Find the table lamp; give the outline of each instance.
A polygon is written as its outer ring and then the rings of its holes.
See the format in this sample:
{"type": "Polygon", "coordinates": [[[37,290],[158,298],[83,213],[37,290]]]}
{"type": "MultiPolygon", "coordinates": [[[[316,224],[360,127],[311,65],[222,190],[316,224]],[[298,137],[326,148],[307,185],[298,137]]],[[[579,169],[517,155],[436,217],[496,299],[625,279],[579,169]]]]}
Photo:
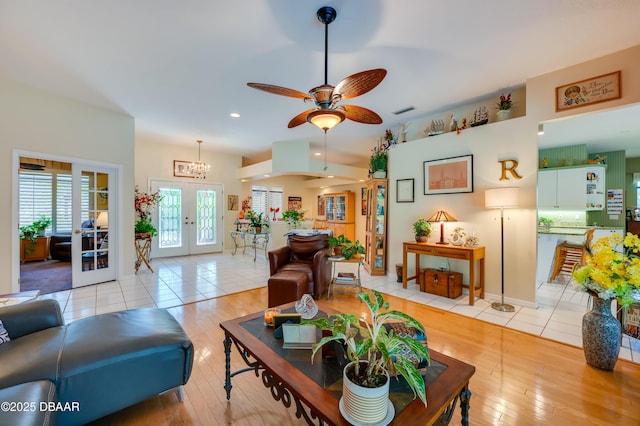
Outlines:
{"type": "Polygon", "coordinates": [[[486,208],[500,208],[501,238],[501,302],[496,302],[492,303],[491,307],[496,310],[504,312],[514,312],[514,306],[504,303],[504,208],[515,208],[519,207],[519,188],[508,188],[503,188],[485,189],[485,204],[486,208]]]}
{"type": "Polygon", "coordinates": [[[445,211],[439,210],[426,220],[429,222],[440,222],[440,241],[437,242],[437,244],[448,244],[444,240],[444,222],[452,222],[458,220],[450,214],[445,211]]]}

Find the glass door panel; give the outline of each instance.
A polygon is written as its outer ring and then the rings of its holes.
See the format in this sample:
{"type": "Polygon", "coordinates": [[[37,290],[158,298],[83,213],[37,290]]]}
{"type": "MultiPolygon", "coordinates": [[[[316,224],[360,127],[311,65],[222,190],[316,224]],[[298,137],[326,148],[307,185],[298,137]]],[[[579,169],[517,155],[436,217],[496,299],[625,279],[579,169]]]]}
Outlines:
{"type": "Polygon", "coordinates": [[[73,288],[106,281],[115,280],[115,269],[112,259],[113,241],[109,245],[109,230],[113,231],[114,227],[110,225],[109,215],[112,209],[109,201],[110,195],[110,189],[114,187],[114,171],[73,164],[73,187],[74,199],[80,202],[74,202],[73,211],[74,233],[72,237],[72,257],[73,288]]]}
{"type": "Polygon", "coordinates": [[[331,221],[335,220],[335,198],[332,196],[328,196],[330,197],[326,197],[326,219],[327,221],[331,221]]]}

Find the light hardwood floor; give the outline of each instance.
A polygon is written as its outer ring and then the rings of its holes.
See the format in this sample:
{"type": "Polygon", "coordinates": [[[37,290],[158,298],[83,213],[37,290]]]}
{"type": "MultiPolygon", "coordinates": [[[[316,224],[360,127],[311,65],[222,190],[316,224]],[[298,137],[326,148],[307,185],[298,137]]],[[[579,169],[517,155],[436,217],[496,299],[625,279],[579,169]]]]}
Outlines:
{"type": "MultiPolygon", "coordinates": [[[[385,296],[392,308],[406,312],[420,320],[428,331],[429,347],[475,366],[477,370],[470,383],[471,397],[470,425],[640,425],[640,365],[619,359],[613,372],[605,372],[586,366],[582,349],[391,296],[385,296]]],[[[193,373],[184,390],[184,403],[179,403],[174,392],[158,396],[95,422],[102,425],[297,425],[304,423],[295,417],[294,411],[273,400],[269,391],[253,373],[247,372],[233,378],[231,400],[227,402],[224,388],[224,364],[223,333],[219,326],[222,321],[265,309],[267,297],[266,287],[168,309],[184,327],[195,345],[193,373]]],[[[318,305],[355,313],[364,312],[363,307],[351,294],[338,294],[329,301],[321,300],[318,305]]],[[[233,347],[232,370],[244,367],[242,361],[233,347]]],[[[450,424],[460,424],[460,415],[458,407],[450,424]]]]}

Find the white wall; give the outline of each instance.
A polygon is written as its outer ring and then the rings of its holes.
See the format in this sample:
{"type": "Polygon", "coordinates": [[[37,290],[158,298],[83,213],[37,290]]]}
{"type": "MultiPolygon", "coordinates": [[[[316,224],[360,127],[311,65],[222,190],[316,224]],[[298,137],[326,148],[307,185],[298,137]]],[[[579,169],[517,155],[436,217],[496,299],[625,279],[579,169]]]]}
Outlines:
{"type": "Polygon", "coordinates": [[[122,168],[120,203],[122,213],[118,239],[121,243],[121,260],[118,264],[118,277],[133,274],[133,265],[135,257],[133,243],[133,209],[124,207],[133,205],[134,191],[133,179],[134,161],[134,119],[128,115],[96,107],[0,78],[0,160],[2,175],[0,179],[0,192],[6,199],[11,195],[11,202],[2,203],[0,207],[0,234],[6,236],[7,243],[0,246],[0,294],[19,290],[18,280],[19,274],[18,192],[12,192],[17,178],[17,161],[13,161],[14,151],[23,151],[42,154],[46,156],[67,158],[90,162],[105,162],[122,168]]]}
{"type": "MultiPolygon", "coordinates": [[[[411,224],[420,216],[427,218],[438,210],[445,210],[457,218],[459,222],[445,224],[445,241],[456,226],[460,226],[469,232],[473,230],[486,250],[485,292],[499,296],[501,287],[500,266],[500,210],[487,210],[484,205],[484,189],[511,186],[520,187],[520,205],[519,209],[505,210],[505,298],[521,303],[535,301],[535,207],[537,163],[536,128],[523,117],[464,130],[459,134],[449,133],[417,140],[398,145],[390,151],[389,166],[390,189],[389,200],[389,214],[388,265],[389,273],[394,273],[393,264],[402,263],[402,242],[414,240],[411,224]],[[472,193],[424,195],[423,161],[473,154],[474,189],[472,193]],[[414,178],[414,203],[396,203],[396,179],[414,178]],[[517,169],[523,179],[500,181],[501,167],[498,161],[508,159],[517,160],[519,164],[517,169]]],[[[451,269],[464,273],[464,282],[468,284],[468,262],[450,260],[451,269]]],[[[447,260],[438,258],[425,259],[424,264],[439,267],[441,262],[447,260]]],[[[440,235],[438,223],[434,226],[430,241],[439,241],[440,235]]],[[[414,270],[413,256],[409,257],[409,272],[414,270]]]]}

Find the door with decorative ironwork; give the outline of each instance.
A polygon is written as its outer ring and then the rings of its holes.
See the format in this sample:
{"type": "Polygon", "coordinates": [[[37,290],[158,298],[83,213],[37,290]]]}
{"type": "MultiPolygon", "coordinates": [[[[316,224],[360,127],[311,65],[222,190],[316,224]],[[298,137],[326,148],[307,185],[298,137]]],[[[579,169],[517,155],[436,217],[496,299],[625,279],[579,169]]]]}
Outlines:
{"type": "Polygon", "coordinates": [[[153,238],[152,257],[178,256],[222,251],[224,235],[223,230],[223,221],[222,184],[215,184],[152,180],[151,185],[151,192],[159,191],[162,198],[154,214],[153,220],[159,234],[153,238]]]}

